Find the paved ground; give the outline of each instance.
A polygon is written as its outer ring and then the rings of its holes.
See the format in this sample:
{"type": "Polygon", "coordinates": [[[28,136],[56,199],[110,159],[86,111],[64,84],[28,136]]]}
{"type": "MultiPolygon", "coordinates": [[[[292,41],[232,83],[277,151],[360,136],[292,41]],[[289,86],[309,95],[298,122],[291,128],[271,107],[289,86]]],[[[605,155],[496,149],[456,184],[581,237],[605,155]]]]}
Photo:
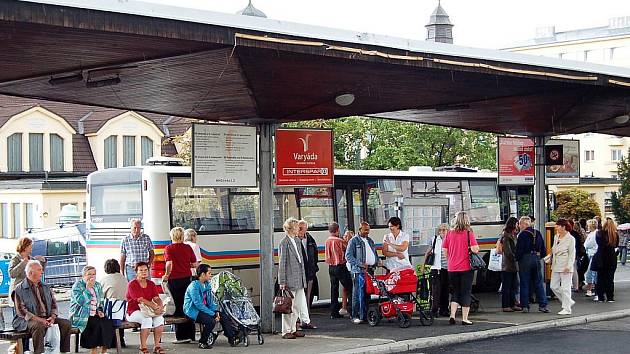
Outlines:
{"type": "Polygon", "coordinates": [[[630,318],[593,323],[585,325],[574,326],[518,335],[456,345],[422,351],[427,354],[447,353],[485,353],[489,354],[510,353],[565,353],[580,354],[603,353],[623,353],[628,351],[627,339],[630,335],[630,318]]]}
{"type": "MultiPolygon", "coordinates": [[[[239,347],[238,349],[229,347],[225,338],[221,336],[213,349],[213,353],[251,352],[277,354],[279,350],[290,352],[309,353],[326,353],[355,348],[369,347],[375,345],[392,343],[396,341],[419,338],[508,327],[550,320],[563,317],[556,314],[560,309],[558,301],[552,301],[549,306],[552,311],[550,314],[543,314],[536,311],[528,314],[518,313],[500,313],[500,293],[477,294],[481,302],[481,308],[479,313],[471,315],[471,320],[475,321],[475,326],[448,325],[448,318],[438,318],[433,326],[423,327],[418,319],[414,319],[410,328],[400,329],[396,323],[382,322],[377,328],[366,325],[353,325],[346,319],[330,319],[325,309],[316,309],[312,316],[312,322],[321,328],[307,332],[307,338],[292,340],[282,340],[279,335],[265,335],[265,344],[261,346],[256,344],[256,338],[252,335],[250,348],[239,347]]],[[[630,308],[630,266],[618,268],[616,276],[616,303],[595,303],[581,294],[574,297],[576,301],[573,312],[573,316],[606,312],[630,308]]],[[[174,337],[174,333],[166,333],[163,347],[170,351],[181,353],[199,352],[195,344],[170,344],[174,337]]],[[[127,330],[126,336],[129,347],[124,353],[137,353],[138,334],[127,330]]],[[[67,302],[60,302],[61,313],[67,313],[67,302]]],[[[6,342],[0,342],[0,352],[4,352],[8,346],[6,342]]],[[[10,322],[9,311],[5,309],[6,320],[10,322]]],[[[280,317],[275,322],[276,328],[280,329],[280,317]]],[[[496,343],[502,343],[499,338],[496,343]]],[[[535,304],[533,310],[537,309],[535,304]]]]}

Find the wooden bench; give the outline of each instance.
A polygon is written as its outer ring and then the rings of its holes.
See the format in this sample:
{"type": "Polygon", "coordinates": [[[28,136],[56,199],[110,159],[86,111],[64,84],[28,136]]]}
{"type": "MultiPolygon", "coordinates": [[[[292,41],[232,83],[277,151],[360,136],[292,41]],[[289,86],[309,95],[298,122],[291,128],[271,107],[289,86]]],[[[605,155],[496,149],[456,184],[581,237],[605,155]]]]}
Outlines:
{"type": "MultiPolygon", "coordinates": [[[[22,339],[26,338],[30,338],[30,336],[27,332],[8,330],[9,331],[0,332],[0,339],[6,340],[10,342],[9,353],[23,354],[22,339]]],[[[186,317],[165,316],[165,325],[179,324],[188,322],[190,320],[186,317]]],[[[79,329],[72,327],[70,333],[75,335],[75,353],[79,353],[79,341],[80,335],[79,329]]],[[[117,328],[128,329],[132,329],[141,327],[139,323],[123,321],[122,325],[117,328]]],[[[116,328],[115,333],[117,341],[117,353],[120,354],[121,350],[120,343],[120,333],[116,328]]]]}

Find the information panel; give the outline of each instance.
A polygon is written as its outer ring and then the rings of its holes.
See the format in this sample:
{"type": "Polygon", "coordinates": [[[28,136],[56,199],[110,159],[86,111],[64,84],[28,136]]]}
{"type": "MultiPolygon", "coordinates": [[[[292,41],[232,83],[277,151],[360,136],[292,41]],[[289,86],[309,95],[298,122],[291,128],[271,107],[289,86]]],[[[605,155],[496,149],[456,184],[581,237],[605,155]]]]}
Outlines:
{"type": "Polygon", "coordinates": [[[213,124],[200,124],[194,123],[192,127],[192,187],[257,187],[257,139],[255,127],[239,125],[213,124]]]}
{"type": "Polygon", "coordinates": [[[551,139],[545,145],[563,145],[563,164],[546,166],[546,184],[550,185],[567,184],[580,184],[580,171],[579,140],[571,140],[551,139]]]}
{"type": "Polygon", "coordinates": [[[275,137],[276,175],[276,186],[332,186],[334,182],[333,134],[332,130],[316,129],[277,129],[275,137]]]}
{"type": "Polygon", "coordinates": [[[529,138],[511,137],[498,137],[498,171],[499,179],[498,181],[500,185],[533,185],[535,173],[535,157],[534,140],[529,138]]]}

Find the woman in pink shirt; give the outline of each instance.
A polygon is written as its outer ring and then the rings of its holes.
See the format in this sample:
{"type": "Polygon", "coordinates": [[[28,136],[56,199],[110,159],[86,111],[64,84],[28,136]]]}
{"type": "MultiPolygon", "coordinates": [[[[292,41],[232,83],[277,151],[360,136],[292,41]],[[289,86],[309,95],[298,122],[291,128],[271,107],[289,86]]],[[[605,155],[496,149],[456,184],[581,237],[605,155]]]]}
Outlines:
{"type": "Polygon", "coordinates": [[[473,271],[471,270],[469,256],[469,244],[471,253],[479,253],[479,247],[474,234],[471,229],[469,217],[466,212],[462,212],[457,213],[454,223],[454,228],[447,233],[442,245],[448,260],[448,271],[450,284],[453,288],[449,324],[455,324],[455,317],[459,304],[462,308],[462,325],[472,325],[473,323],[468,320],[468,316],[470,308],[473,277],[473,271]]]}

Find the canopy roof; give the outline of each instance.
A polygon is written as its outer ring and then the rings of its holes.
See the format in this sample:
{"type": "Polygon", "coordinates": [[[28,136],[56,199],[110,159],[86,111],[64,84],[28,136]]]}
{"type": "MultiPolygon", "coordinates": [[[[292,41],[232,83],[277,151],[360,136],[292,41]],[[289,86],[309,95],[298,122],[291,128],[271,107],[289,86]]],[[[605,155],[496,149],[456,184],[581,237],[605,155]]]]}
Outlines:
{"type": "Polygon", "coordinates": [[[178,8],[132,1],[104,0],[0,1],[0,94],[53,100],[212,120],[253,123],[278,122],[359,115],[365,115],[493,132],[536,136],[588,132],[598,132],[630,136],[630,124],[616,118],[630,112],[630,69],[496,51],[461,47],[448,44],[409,40],[278,21],[269,19],[178,8]],[[348,107],[335,104],[335,96],[352,93],[356,99],[348,107]]]}

